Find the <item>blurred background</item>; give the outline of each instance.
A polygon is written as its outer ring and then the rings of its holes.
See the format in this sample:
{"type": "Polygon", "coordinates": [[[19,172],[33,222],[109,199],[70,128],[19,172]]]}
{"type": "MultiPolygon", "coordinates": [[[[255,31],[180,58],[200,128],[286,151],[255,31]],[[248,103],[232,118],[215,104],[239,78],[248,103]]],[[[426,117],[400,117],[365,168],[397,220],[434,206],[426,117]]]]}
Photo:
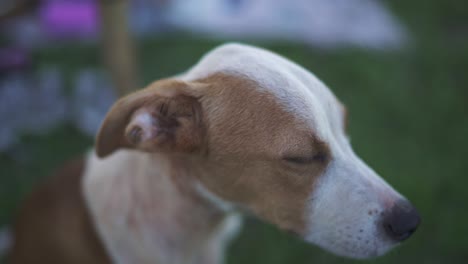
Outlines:
{"type": "MultiPolygon", "coordinates": [[[[349,131],[356,152],[399,191],[405,195],[418,207],[424,221],[415,235],[400,248],[370,263],[468,263],[468,204],[467,179],[468,130],[468,2],[463,0],[388,1],[380,0],[67,0],[0,0],[0,254],[8,245],[7,225],[12,221],[19,202],[32,188],[65,160],[81,154],[92,146],[94,133],[108,108],[116,98],[156,79],[180,73],[196,63],[205,52],[226,41],[239,41],[268,48],[304,66],[324,81],[347,106],[350,113],[349,131]]],[[[332,255],[280,232],[275,228],[248,218],[244,230],[227,252],[227,263],[297,263],[349,263],[356,262],[332,255]]]]}

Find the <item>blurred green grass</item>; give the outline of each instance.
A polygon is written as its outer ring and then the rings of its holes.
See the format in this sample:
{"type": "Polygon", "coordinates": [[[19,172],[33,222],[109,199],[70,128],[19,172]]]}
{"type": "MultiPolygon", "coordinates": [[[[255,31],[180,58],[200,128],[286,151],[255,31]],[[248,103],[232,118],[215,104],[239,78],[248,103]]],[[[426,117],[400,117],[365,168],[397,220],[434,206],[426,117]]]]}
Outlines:
{"type": "MultiPolygon", "coordinates": [[[[373,263],[468,263],[468,198],[466,173],[468,166],[465,160],[468,150],[468,23],[468,1],[442,0],[414,1],[395,0],[387,3],[408,26],[414,41],[404,51],[376,52],[353,49],[330,51],[311,49],[304,46],[281,43],[254,43],[275,51],[299,63],[322,79],[348,107],[351,119],[349,131],[356,152],[398,190],[406,196],[418,207],[423,218],[422,226],[410,240],[384,257],[371,261],[373,263]]],[[[92,144],[92,139],[86,138],[69,125],[64,125],[45,135],[39,136],[25,135],[15,152],[0,155],[0,225],[9,223],[19,201],[40,179],[44,177],[63,161],[87,150],[92,144]]],[[[244,229],[229,251],[227,263],[297,263],[353,263],[354,261],[334,256],[282,233],[270,226],[248,218],[244,229]]],[[[183,71],[192,65],[207,51],[220,43],[215,41],[194,40],[189,36],[176,36],[163,39],[148,40],[139,44],[140,71],[145,83],[183,71]]],[[[95,46],[66,46],[38,51],[35,55],[36,67],[48,64],[58,64],[69,77],[80,68],[99,65],[99,54],[95,46]]]]}

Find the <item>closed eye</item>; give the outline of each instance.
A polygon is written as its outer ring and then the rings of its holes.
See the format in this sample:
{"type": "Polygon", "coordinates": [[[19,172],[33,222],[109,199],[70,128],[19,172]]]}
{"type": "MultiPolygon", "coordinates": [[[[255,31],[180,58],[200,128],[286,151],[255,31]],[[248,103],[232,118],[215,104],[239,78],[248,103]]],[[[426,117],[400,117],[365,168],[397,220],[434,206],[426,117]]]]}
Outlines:
{"type": "Polygon", "coordinates": [[[284,157],[283,159],[288,162],[302,165],[314,163],[325,163],[328,159],[328,155],[325,153],[320,152],[310,157],[292,156],[284,157]]]}

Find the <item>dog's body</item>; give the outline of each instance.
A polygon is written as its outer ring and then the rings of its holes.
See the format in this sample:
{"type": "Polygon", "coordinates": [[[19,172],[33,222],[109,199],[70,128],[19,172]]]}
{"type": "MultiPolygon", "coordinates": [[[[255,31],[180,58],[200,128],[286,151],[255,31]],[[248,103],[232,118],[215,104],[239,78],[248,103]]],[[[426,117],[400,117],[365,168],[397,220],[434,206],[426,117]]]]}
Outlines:
{"type": "MultiPolygon", "coordinates": [[[[174,78],[155,82],[147,88],[125,97],[115,104],[104,121],[97,138],[95,154],[89,154],[79,181],[83,184],[71,186],[82,193],[80,219],[89,219],[79,228],[71,226],[64,228],[55,243],[56,249],[67,244],[66,239],[73,240],[78,252],[69,251],[68,257],[46,263],[76,263],[77,255],[95,255],[95,263],[221,263],[225,246],[241,223],[235,211],[245,211],[337,254],[359,258],[365,258],[380,255],[410,235],[419,223],[419,218],[413,207],[368,167],[353,153],[344,130],[345,109],[322,82],[304,69],[270,52],[242,45],[230,44],[216,49],[207,55],[189,71],[174,78]],[[85,237],[91,240],[78,239],[83,233],[91,234],[85,237]]],[[[49,214],[21,216],[17,228],[17,241],[12,256],[13,263],[36,263],[40,261],[16,261],[28,250],[33,250],[32,244],[48,237],[31,239],[33,229],[25,223],[29,217],[39,218],[43,215],[50,220],[67,226],[71,221],[56,222],[55,218],[68,217],[62,212],[60,217],[49,214]]],[[[41,219],[37,224],[45,230],[48,226],[41,219]]],[[[48,201],[62,199],[57,195],[48,201]]],[[[39,199],[32,199],[30,204],[38,203],[39,199]]],[[[69,206],[63,205],[64,213],[69,206]]]]}
{"type": "Polygon", "coordinates": [[[24,263],[47,263],[56,264],[60,263],[75,264],[99,264],[110,263],[108,256],[97,234],[82,194],[82,182],[85,163],[84,159],[76,159],[65,164],[57,173],[38,188],[24,201],[14,226],[14,244],[7,263],[17,264],[24,263]]]}
{"type": "Polygon", "coordinates": [[[225,242],[239,225],[238,216],[227,214],[220,209],[215,207],[198,192],[192,178],[188,175],[191,169],[162,154],[149,155],[133,151],[120,151],[110,157],[104,162],[92,154],[88,161],[88,168],[85,174],[85,184],[86,196],[101,236],[109,251],[116,263],[188,263],[201,264],[220,263],[225,242]]]}
{"type": "Polygon", "coordinates": [[[224,245],[240,226],[240,217],[232,214],[227,215],[207,205],[188,189],[183,186],[174,186],[170,178],[171,173],[167,171],[169,164],[159,164],[157,159],[151,162],[146,155],[133,151],[122,151],[112,156],[104,162],[91,153],[87,158],[75,160],[66,165],[53,177],[31,195],[25,203],[15,227],[15,245],[11,254],[10,263],[62,263],[66,264],[143,263],[221,263],[224,245]],[[83,193],[83,180],[91,175],[93,170],[97,170],[97,177],[109,175],[114,179],[110,181],[99,178],[91,188],[104,187],[97,182],[105,183],[105,187],[99,190],[98,194],[105,194],[108,190],[114,194],[107,200],[113,208],[105,208],[110,212],[105,214],[97,213],[97,221],[91,217],[83,193]],[[96,231],[95,225],[101,223],[103,228],[116,228],[123,231],[128,229],[128,233],[122,232],[121,237],[109,240],[109,244],[118,243],[117,250],[113,253],[114,246],[108,246],[111,254],[107,254],[105,235],[101,237],[96,231]],[[149,175],[133,172],[134,167],[149,162],[146,168],[156,169],[149,175]],[[116,217],[115,221],[100,220],[99,216],[116,217]],[[117,170],[112,174],[104,174],[107,169],[117,170]],[[157,192],[149,192],[144,189],[151,189],[157,192]],[[134,210],[131,214],[128,210],[134,210]]]}

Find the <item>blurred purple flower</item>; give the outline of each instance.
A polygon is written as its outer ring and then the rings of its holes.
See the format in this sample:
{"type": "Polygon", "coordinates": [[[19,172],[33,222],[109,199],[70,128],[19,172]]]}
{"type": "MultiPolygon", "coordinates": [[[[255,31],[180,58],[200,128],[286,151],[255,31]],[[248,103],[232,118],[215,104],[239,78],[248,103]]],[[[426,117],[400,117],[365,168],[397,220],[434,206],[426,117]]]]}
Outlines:
{"type": "Polygon", "coordinates": [[[1,73],[13,70],[18,70],[26,68],[30,63],[30,59],[26,51],[22,49],[16,48],[1,48],[0,51],[0,73],[1,73]]]}
{"type": "Polygon", "coordinates": [[[75,1],[65,1],[51,0],[53,1],[48,1],[43,4],[40,10],[40,20],[44,31],[51,37],[66,38],[70,38],[91,37],[96,35],[99,29],[98,20],[98,9],[96,1],[87,0],[75,1]]]}

